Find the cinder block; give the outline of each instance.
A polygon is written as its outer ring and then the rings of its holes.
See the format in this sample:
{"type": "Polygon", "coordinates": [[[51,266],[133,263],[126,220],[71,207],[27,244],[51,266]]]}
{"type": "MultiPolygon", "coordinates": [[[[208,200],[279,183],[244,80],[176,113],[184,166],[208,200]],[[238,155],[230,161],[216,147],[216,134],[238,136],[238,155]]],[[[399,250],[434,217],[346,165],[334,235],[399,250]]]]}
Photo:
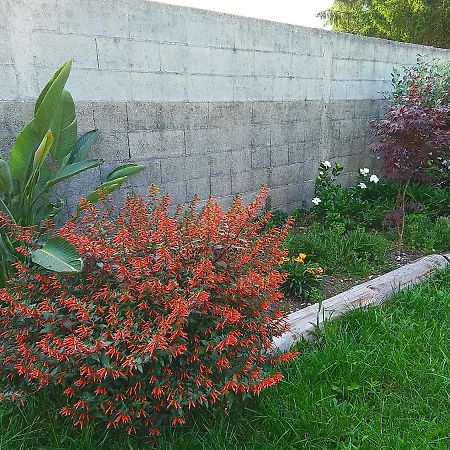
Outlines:
{"type": "Polygon", "coordinates": [[[192,103],[188,102],[160,102],[158,105],[158,128],[163,129],[189,129],[208,128],[208,123],[207,119],[208,113],[208,103],[204,102],[203,103],[199,102],[192,103]]]}
{"type": "Polygon", "coordinates": [[[342,80],[332,80],[331,85],[331,99],[334,100],[347,100],[347,89],[346,82],[342,80]]]}
{"type": "Polygon", "coordinates": [[[252,119],[253,123],[258,124],[271,124],[276,123],[289,122],[291,117],[291,113],[290,108],[291,103],[282,101],[254,101],[253,104],[253,114],[252,119]]]}
{"type": "Polygon", "coordinates": [[[252,121],[252,106],[251,102],[210,102],[208,105],[208,114],[205,123],[207,123],[208,127],[221,128],[233,128],[239,125],[250,125],[252,121]]]}
{"type": "Polygon", "coordinates": [[[234,48],[234,43],[235,25],[232,21],[225,17],[220,15],[201,14],[197,12],[193,12],[188,16],[187,25],[187,40],[190,45],[209,47],[234,48]]]}
{"type": "Polygon", "coordinates": [[[56,0],[42,0],[38,2],[32,2],[25,0],[16,0],[14,1],[6,1],[0,2],[0,27],[4,26],[13,29],[17,27],[18,32],[23,32],[25,27],[22,25],[26,24],[27,29],[34,30],[45,30],[58,31],[58,21],[55,12],[57,12],[57,4],[56,0]],[[50,10],[54,14],[48,14],[50,10]]]}
{"type": "Polygon", "coordinates": [[[105,133],[100,131],[99,135],[97,140],[89,152],[89,157],[96,158],[101,158],[107,161],[122,161],[129,158],[129,149],[127,136],[125,133],[107,132],[105,133]]]}
{"type": "Polygon", "coordinates": [[[281,145],[274,145],[270,147],[271,155],[271,166],[273,167],[278,166],[287,165],[289,161],[289,149],[288,144],[283,144],[281,145]]]}
{"type": "Polygon", "coordinates": [[[303,167],[302,163],[296,163],[283,166],[277,166],[272,168],[271,175],[271,186],[281,186],[293,183],[295,180],[299,180],[303,179],[303,167]]]}
{"type": "MultiPolygon", "coordinates": [[[[0,101],[0,135],[5,136],[10,136],[15,137],[32,118],[34,109],[34,105],[32,102],[12,101],[0,101]]],[[[0,78],[1,76],[1,67],[0,69],[0,78]]]]}
{"type": "Polygon", "coordinates": [[[176,182],[162,183],[160,187],[162,194],[168,194],[171,198],[171,204],[173,205],[182,204],[186,203],[187,199],[186,188],[186,182],[182,181],[178,181],[176,182]]]}
{"type": "Polygon", "coordinates": [[[252,125],[250,133],[251,133],[251,143],[252,147],[261,147],[259,146],[265,147],[270,146],[271,141],[270,137],[271,133],[271,127],[266,125],[252,125]]]}
{"type": "Polygon", "coordinates": [[[35,31],[32,35],[32,48],[35,58],[35,64],[39,67],[43,66],[53,68],[62,64],[70,59],[73,60],[74,67],[79,68],[97,68],[97,54],[95,38],[90,36],[82,36],[71,34],[61,34],[56,32],[48,33],[50,32],[35,31]],[[49,50],[51,53],[51,59],[49,56],[49,50]]]}
{"type": "Polygon", "coordinates": [[[249,172],[240,172],[232,174],[232,190],[233,194],[240,194],[248,192],[253,192],[258,189],[263,185],[268,185],[269,181],[269,174],[267,169],[263,169],[259,170],[253,170],[249,172]]]}
{"type": "Polygon", "coordinates": [[[231,148],[229,140],[229,130],[214,128],[209,129],[192,129],[186,130],[186,152],[188,155],[197,154],[206,154],[216,152],[225,151],[231,148]]]}
{"type": "Polygon", "coordinates": [[[189,74],[187,77],[187,99],[190,101],[233,101],[233,96],[234,81],[233,77],[204,75],[193,75],[189,74]]]}
{"type": "Polygon", "coordinates": [[[296,27],[292,26],[282,23],[283,24],[273,23],[273,43],[275,51],[282,53],[293,53],[293,31],[296,27]]]}
{"type": "Polygon", "coordinates": [[[271,130],[271,145],[279,145],[288,143],[290,141],[291,131],[291,124],[280,124],[280,125],[271,130]]]}
{"type": "Polygon", "coordinates": [[[235,38],[235,48],[240,49],[262,50],[267,51],[276,51],[276,41],[274,38],[274,28],[269,24],[246,21],[242,20],[237,26],[235,38]]]}
{"type": "Polygon", "coordinates": [[[97,39],[99,68],[104,69],[113,69],[139,71],[153,72],[157,72],[161,70],[160,53],[160,43],[136,41],[131,39],[107,38],[98,37],[97,39]]]}
{"type": "Polygon", "coordinates": [[[219,176],[223,177],[225,176],[231,179],[231,161],[232,157],[231,152],[225,152],[223,153],[213,153],[210,158],[210,171],[212,178],[215,176],[219,176]]]}
{"type": "Polygon", "coordinates": [[[128,17],[131,38],[150,40],[161,42],[168,42],[187,43],[187,39],[186,16],[185,11],[165,5],[151,2],[139,2],[141,3],[129,8],[128,17]]]}
{"type": "Polygon", "coordinates": [[[164,130],[159,131],[149,131],[131,132],[128,134],[131,158],[163,158],[173,156],[179,156],[183,155],[185,146],[184,141],[184,132],[175,130],[164,130]]]}
{"type": "Polygon", "coordinates": [[[75,109],[78,127],[78,132],[83,133],[95,129],[93,109],[93,102],[87,101],[77,101],[75,104],[75,109]]]}
{"type": "Polygon", "coordinates": [[[171,72],[182,73],[187,71],[189,61],[188,59],[189,51],[188,53],[189,48],[185,45],[182,45],[178,43],[172,44],[160,44],[161,72],[171,72]]]}
{"type": "Polygon", "coordinates": [[[19,94],[18,90],[16,74],[13,65],[0,65],[0,86],[2,86],[1,93],[1,100],[10,100],[18,98],[19,94]]]}
{"type": "Polygon", "coordinates": [[[93,102],[93,111],[95,127],[103,132],[127,132],[127,113],[126,102],[93,102]]]}
{"type": "Polygon", "coordinates": [[[10,36],[8,30],[4,29],[0,29],[0,43],[1,41],[0,50],[0,64],[10,64],[13,62],[10,41],[10,36]]]}
{"type": "Polygon", "coordinates": [[[127,4],[123,2],[118,2],[114,0],[82,0],[75,2],[72,0],[58,0],[56,9],[43,9],[46,14],[50,11],[56,11],[59,25],[59,29],[69,34],[104,36],[117,37],[127,37],[129,34],[127,4]]]}
{"type": "Polygon", "coordinates": [[[292,59],[293,55],[289,54],[278,53],[272,52],[267,52],[255,51],[255,74],[265,76],[288,76],[292,75],[292,59]]]}
{"type": "Polygon", "coordinates": [[[250,148],[248,149],[244,149],[233,151],[231,153],[231,170],[232,174],[243,172],[251,170],[251,152],[250,148]]]}
{"type": "Polygon", "coordinates": [[[222,197],[227,196],[232,194],[232,184],[230,175],[212,175],[211,178],[210,188],[211,190],[211,195],[214,197],[222,197]]]}
{"type": "Polygon", "coordinates": [[[161,177],[163,183],[171,181],[179,181],[187,179],[190,175],[187,173],[185,163],[185,157],[179,157],[177,158],[165,158],[161,160],[161,177]]]}
{"type": "Polygon", "coordinates": [[[273,83],[273,77],[256,76],[254,77],[236,77],[234,85],[234,97],[235,101],[258,100],[271,100],[274,98],[273,83]]]}
{"type": "Polygon", "coordinates": [[[325,60],[322,56],[304,55],[292,55],[292,62],[291,75],[295,77],[302,78],[322,78],[325,72],[325,60]]]}
{"type": "Polygon", "coordinates": [[[212,51],[216,50],[208,47],[193,47],[189,46],[186,48],[187,52],[186,59],[187,57],[187,72],[193,74],[212,74],[212,51]]]}
{"type": "Polygon", "coordinates": [[[310,49],[310,41],[316,37],[314,34],[312,34],[310,29],[306,29],[298,27],[295,27],[292,33],[292,52],[296,54],[301,54],[305,55],[309,53],[310,49]]]}
{"type": "MultiPolygon", "coordinates": [[[[71,75],[66,85],[67,89],[71,92],[72,96],[78,101],[100,101],[111,100],[118,101],[122,100],[125,101],[130,99],[131,95],[131,91],[129,73],[109,70],[87,69],[82,69],[72,68],[71,75]]],[[[48,81],[48,73],[40,77],[39,85],[42,86],[48,81]]]]}
{"type": "Polygon", "coordinates": [[[8,17],[10,16],[10,12],[9,14],[7,8],[8,7],[10,6],[5,2],[2,2],[1,4],[0,2],[0,28],[6,28],[8,24],[8,17]]]}
{"type": "Polygon", "coordinates": [[[209,177],[204,177],[202,178],[190,179],[186,181],[187,191],[187,201],[191,200],[194,196],[198,196],[204,200],[208,198],[210,194],[210,181],[211,181],[209,177]]]}
{"type": "Polygon", "coordinates": [[[210,165],[211,167],[210,159],[202,156],[187,156],[185,159],[185,168],[187,177],[194,178],[204,178],[210,176],[210,165]]]}
{"type": "Polygon", "coordinates": [[[325,94],[324,88],[325,88],[323,81],[320,79],[309,79],[307,80],[306,81],[306,99],[309,100],[320,100],[324,98],[325,94]]]}
{"type": "Polygon", "coordinates": [[[130,73],[131,87],[131,97],[133,100],[146,101],[182,101],[186,100],[186,75],[182,74],[172,74],[166,73],[162,74],[158,73],[136,73],[130,73]]]}
{"type": "Polygon", "coordinates": [[[155,102],[135,101],[128,101],[127,105],[128,131],[148,130],[155,131],[158,127],[158,115],[159,103],[155,102]]]}
{"type": "MultiPolygon", "coordinates": [[[[303,142],[293,142],[288,145],[288,164],[300,163],[304,161],[307,157],[307,153],[306,148],[310,148],[309,143],[303,142]]],[[[315,150],[318,151],[317,147],[315,150]]]]}
{"type": "Polygon", "coordinates": [[[279,209],[286,210],[288,203],[288,186],[280,186],[276,187],[270,187],[270,195],[271,205],[272,209],[279,209]]]}
{"type": "Polygon", "coordinates": [[[251,168],[256,169],[269,168],[271,164],[270,153],[270,147],[257,147],[252,150],[251,155],[251,168]]]}

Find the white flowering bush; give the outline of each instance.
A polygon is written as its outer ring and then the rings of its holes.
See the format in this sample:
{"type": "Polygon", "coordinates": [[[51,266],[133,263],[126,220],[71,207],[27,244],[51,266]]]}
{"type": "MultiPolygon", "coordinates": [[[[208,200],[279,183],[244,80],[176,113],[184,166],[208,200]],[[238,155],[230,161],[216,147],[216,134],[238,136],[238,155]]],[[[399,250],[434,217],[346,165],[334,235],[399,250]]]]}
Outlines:
{"type": "Polygon", "coordinates": [[[339,184],[339,178],[344,170],[343,166],[338,163],[332,164],[328,161],[322,161],[319,167],[319,174],[316,179],[315,190],[315,197],[311,199],[312,209],[316,216],[323,224],[344,230],[353,229],[363,226],[381,225],[387,210],[385,190],[387,184],[380,182],[380,178],[367,167],[360,168],[357,173],[357,181],[355,185],[348,187],[344,187],[339,184]]]}

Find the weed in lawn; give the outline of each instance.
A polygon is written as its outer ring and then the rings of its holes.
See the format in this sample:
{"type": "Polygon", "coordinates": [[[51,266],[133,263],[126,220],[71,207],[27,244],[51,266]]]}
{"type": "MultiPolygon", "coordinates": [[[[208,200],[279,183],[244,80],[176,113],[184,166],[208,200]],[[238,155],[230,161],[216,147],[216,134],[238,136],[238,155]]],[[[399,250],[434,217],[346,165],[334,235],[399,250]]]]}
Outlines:
{"type": "Polygon", "coordinates": [[[432,219],[428,216],[424,214],[411,214],[406,217],[405,237],[405,241],[408,246],[415,249],[421,250],[427,253],[442,253],[450,251],[450,219],[447,217],[439,217],[436,219],[432,219]]]}
{"type": "Polygon", "coordinates": [[[305,232],[300,234],[290,234],[286,240],[285,244],[291,256],[303,252],[307,254],[312,261],[319,261],[324,266],[326,273],[341,274],[346,274],[357,277],[364,276],[389,267],[388,253],[389,243],[381,233],[374,231],[368,231],[360,228],[346,232],[336,229],[328,228],[315,224],[305,232]]]}

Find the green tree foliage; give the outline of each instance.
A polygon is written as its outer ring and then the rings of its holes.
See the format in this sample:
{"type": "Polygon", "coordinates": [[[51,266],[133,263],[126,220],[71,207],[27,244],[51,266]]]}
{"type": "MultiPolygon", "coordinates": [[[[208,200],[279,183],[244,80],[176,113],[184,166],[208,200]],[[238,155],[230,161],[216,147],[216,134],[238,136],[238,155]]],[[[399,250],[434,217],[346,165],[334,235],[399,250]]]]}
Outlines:
{"type": "Polygon", "coordinates": [[[334,0],[332,8],[319,14],[330,25],[334,31],[338,31],[427,45],[445,48],[450,48],[450,0],[334,0]]]}

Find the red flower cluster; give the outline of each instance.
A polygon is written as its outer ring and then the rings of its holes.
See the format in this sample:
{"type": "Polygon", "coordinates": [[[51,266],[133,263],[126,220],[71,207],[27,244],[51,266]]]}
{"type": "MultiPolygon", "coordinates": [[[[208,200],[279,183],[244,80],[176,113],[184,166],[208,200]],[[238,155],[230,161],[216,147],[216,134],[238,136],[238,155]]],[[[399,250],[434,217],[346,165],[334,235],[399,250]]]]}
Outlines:
{"type": "Polygon", "coordinates": [[[281,380],[281,375],[273,372],[273,365],[297,356],[292,352],[277,357],[270,353],[272,338],[285,331],[286,325],[276,305],[281,296],[279,289],[286,277],[276,269],[285,254],[281,247],[288,228],[265,228],[269,216],[258,216],[268,191],[263,189],[257,199],[247,208],[238,197],[226,214],[212,198],[199,212],[195,201],[172,216],[168,213],[169,199],[150,194],[149,198],[129,197],[118,211],[108,202],[98,206],[83,203],[83,213],[64,224],[59,233],[72,243],[85,260],[83,274],[61,275],[19,265],[17,276],[5,290],[0,291],[0,343],[1,375],[14,382],[33,387],[61,386],[69,401],[60,413],[72,418],[75,424],[82,427],[90,420],[103,421],[109,427],[124,427],[131,433],[141,429],[158,436],[161,424],[184,424],[186,411],[201,405],[213,404],[228,394],[257,394],[281,380]]]}

